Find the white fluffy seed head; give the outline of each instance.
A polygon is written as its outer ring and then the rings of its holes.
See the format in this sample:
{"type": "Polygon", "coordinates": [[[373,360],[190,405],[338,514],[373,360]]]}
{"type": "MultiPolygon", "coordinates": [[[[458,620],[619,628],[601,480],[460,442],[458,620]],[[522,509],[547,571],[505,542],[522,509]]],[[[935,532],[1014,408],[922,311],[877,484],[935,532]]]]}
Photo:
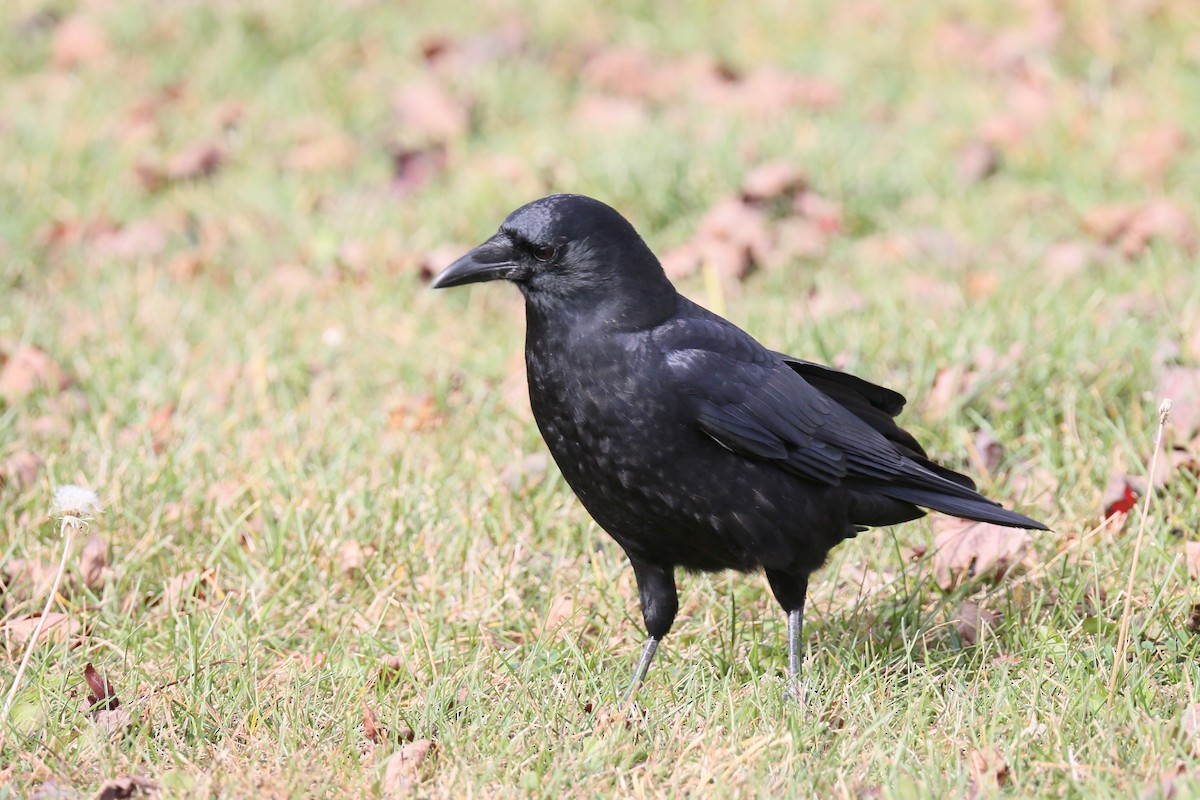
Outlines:
{"type": "Polygon", "coordinates": [[[102,508],[96,494],[91,490],[75,485],[62,485],[55,490],[52,503],[52,516],[66,516],[85,517],[101,512],[102,508]]]}

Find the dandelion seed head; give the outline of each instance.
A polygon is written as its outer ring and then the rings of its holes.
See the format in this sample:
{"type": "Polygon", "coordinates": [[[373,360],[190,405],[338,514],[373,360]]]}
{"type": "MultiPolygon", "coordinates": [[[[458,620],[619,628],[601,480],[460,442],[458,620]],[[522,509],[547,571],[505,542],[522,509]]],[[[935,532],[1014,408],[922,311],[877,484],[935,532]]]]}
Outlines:
{"type": "Polygon", "coordinates": [[[55,491],[52,503],[52,514],[60,516],[77,516],[82,517],[101,512],[102,508],[96,494],[91,490],[75,485],[60,485],[55,491]]]}

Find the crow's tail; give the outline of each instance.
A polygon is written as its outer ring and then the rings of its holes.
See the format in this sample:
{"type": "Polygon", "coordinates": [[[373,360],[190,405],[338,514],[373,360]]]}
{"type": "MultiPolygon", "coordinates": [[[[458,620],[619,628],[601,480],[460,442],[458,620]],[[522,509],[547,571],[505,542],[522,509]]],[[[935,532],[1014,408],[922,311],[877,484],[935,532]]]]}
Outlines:
{"type": "Polygon", "coordinates": [[[1039,530],[1050,530],[1047,526],[1021,514],[1007,510],[982,495],[966,496],[966,492],[945,493],[932,488],[897,485],[890,485],[879,492],[893,498],[961,518],[1011,527],[1039,530]]]}

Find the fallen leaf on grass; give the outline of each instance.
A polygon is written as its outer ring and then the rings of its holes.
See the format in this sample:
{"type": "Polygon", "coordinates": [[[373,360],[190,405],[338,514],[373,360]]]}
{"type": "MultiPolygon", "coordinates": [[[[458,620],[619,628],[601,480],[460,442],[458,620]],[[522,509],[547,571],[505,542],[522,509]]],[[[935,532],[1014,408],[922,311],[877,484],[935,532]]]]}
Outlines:
{"type": "Polygon", "coordinates": [[[1041,263],[1043,271],[1051,277],[1068,278],[1077,276],[1093,265],[1101,265],[1111,260],[1111,251],[1099,245],[1081,241],[1063,241],[1052,245],[1042,254],[1041,263]]]}
{"type": "Polygon", "coordinates": [[[1034,507],[1045,513],[1052,513],[1057,509],[1058,481],[1053,471],[1045,467],[1023,465],[1019,468],[1015,467],[1008,472],[1004,479],[1008,494],[1019,507],[1034,507]]]}
{"type": "Polygon", "coordinates": [[[108,56],[111,50],[106,32],[98,23],[80,14],[68,18],[59,24],[53,39],[52,50],[52,62],[57,68],[72,69],[91,64],[108,56]]]}
{"type": "Polygon", "coordinates": [[[446,244],[437,246],[423,253],[418,260],[419,275],[422,280],[427,282],[460,257],[470,250],[469,246],[453,244],[446,244]]]}
{"type": "Polygon", "coordinates": [[[1084,228],[1093,236],[1106,244],[1114,245],[1127,259],[1141,254],[1152,241],[1161,240],[1190,254],[1196,252],[1198,236],[1196,225],[1189,212],[1179,204],[1167,199],[1157,199],[1139,206],[1120,204],[1108,204],[1095,207],[1086,214],[1083,220],[1084,228]]]}
{"type": "Polygon", "coordinates": [[[0,369],[0,396],[11,405],[40,390],[51,393],[61,391],[69,385],[69,381],[65,373],[55,360],[39,348],[29,345],[22,345],[10,353],[0,369]]]}
{"type": "Polygon", "coordinates": [[[170,611],[182,610],[193,602],[205,603],[211,598],[221,600],[225,594],[218,588],[215,571],[211,569],[191,570],[172,577],[167,583],[159,602],[170,611]]]}
{"type": "Polygon", "coordinates": [[[285,169],[293,172],[313,173],[332,170],[344,169],[350,166],[354,160],[356,154],[355,141],[345,134],[338,132],[332,132],[306,138],[294,145],[285,157],[283,164],[285,169]]]}
{"type": "Polygon", "coordinates": [[[989,746],[984,748],[970,750],[967,754],[968,768],[972,776],[971,785],[968,791],[968,796],[973,798],[985,793],[992,794],[994,790],[1003,787],[1009,780],[1009,768],[1005,758],[996,746],[989,746]]]}
{"type": "Polygon", "coordinates": [[[1186,795],[1180,795],[1181,787],[1177,785],[1180,779],[1188,775],[1186,764],[1178,763],[1162,772],[1157,780],[1146,787],[1141,794],[1141,800],[1171,800],[1183,796],[1192,796],[1190,792],[1186,795]]]}
{"type": "Polygon", "coordinates": [[[528,26],[522,19],[512,18],[498,24],[485,32],[470,36],[457,38],[442,34],[432,35],[420,41],[418,48],[423,58],[427,63],[441,71],[454,72],[500,60],[515,58],[526,49],[528,42],[528,26]]]}
{"type": "Polygon", "coordinates": [[[790,196],[805,190],[807,186],[807,181],[802,171],[793,163],[783,160],[775,160],[763,163],[750,170],[743,179],[741,189],[743,199],[750,201],[769,201],[785,195],[790,196]]]}
{"type": "Polygon", "coordinates": [[[518,461],[507,464],[501,471],[499,477],[499,483],[513,493],[524,492],[541,481],[545,476],[549,466],[549,456],[544,451],[525,455],[518,461]]]}
{"type": "Polygon", "coordinates": [[[422,78],[406,84],[396,92],[394,103],[400,139],[410,144],[424,145],[443,143],[460,138],[467,132],[470,112],[468,103],[454,96],[436,80],[422,78]]]}
{"type": "Polygon", "coordinates": [[[363,725],[365,737],[370,741],[377,744],[389,741],[398,742],[412,742],[416,738],[413,731],[407,724],[401,724],[396,730],[392,730],[380,724],[377,717],[371,708],[363,701],[363,725]]]}
{"type": "Polygon", "coordinates": [[[436,744],[427,738],[411,742],[389,757],[386,763],[382,789],[386,797],[404,797],[409,795],[418,781],[423,767],[436,752],[436,744]]]}
{"type": "Polygon", "coordinates": [[[1196,739],[1200,734],[1200,703],[1191,703],[1183,711],[1180,718],[1180,728],[1182,733],[1190,739],[1196,739]]]}
{"type": "MultiPolygon", "coordinates": [[[[63,613],[52,612],[45,614],[45,619],[37,640],[61,642],[81,632],[83,627],[80,622],[63,613]]],[[[34,634],[42,614],[37,613],[18,616],[5,622],[1,630],[17,644],[26,644],[34,634]]]]}
{"type": "Polygon", "coordinates": [[[34,597],[41,597],[49,592],[57,572],[57,564],[33,559],[10,559],[0,570],[0,592],[9,593],[19,590],[23,596],[34,597]]]}
{"type": "Polygon", "coordinates": [[[986,630],[994,629],[1000,621],[1000,616],[997,612],[981,607],[976,601],[964,601],[958,610],[955,627],[963,643],[968,646],[975,646],[986,630]]]}
{"type": "Polygon", "coordinates": [[[1128,177],[1139,178],[1154,184],[1161,184],[1178,158],[1186,149],[1189,143],[1188,135],[1181,127],[1173,123],[1165,123],[1143,130],[1126,143],[1119,154],[1117,164],[1118,170],[1128,177]]]}
{"type": "Polygon", "coordinates": [[[1033,559],[1032,538],[1026,531],[983,522],[977,522],[940,515],[935,517],[932,526],[935,536],[935,552],[933,558],[934,579],[943,590],[950,590],[965,579],[980,578],[998,580],[1015,567],[1033,559]]]}
{"type": "Polygon", "coordinates": [[[340,570],[348,577],[353,577],[361,571],[367,562],[376,552],[374,547],[370,546],[364,548],[357,540],[350,539],[343,542],[338,550],[337,562],[340,570]]]}
{"type": "Polygon", "coordinates": [[[379,667],[379,680],[385,683],[390,683],[402,678],[404,663],[401,657],[396,655],[382,656],[378,659],[379,667]]]}
{"type": "Polygon", "coordinates": [[[1155,391],[1155,396],[1163,398],[1169,397],[1173,400],[1168,424],[1181,438],[1187,439],[1200,432],[1200,367],[1169,366],[1164,368],[1155,391]]]}
{"type": "Polygon", "coordinates": [[[364,700],[362,707],[363,724],[365,737],[370,741],[376,743],[383,741],[386,737],[386,729],[379,724],[374,713],[364,700]]]}
{"type": "Polygon", "coordinates": [[[1185,543],[1185,558],[1188,570],[1189,576],[1192,580],[1200,580],[1200,541],[1189,541],[1185,543]]]}
{"type": "Polygon", "coordinates": [[[575,598],[571,593],[558,595],[551,600],[546,616],[544,630],[554,632],[558,632],[564,623],[571,617],[575,610],[575,598]]]}
{"type": "Polygon", "coordinates": [[[115,710],[120,706],[120,702],[116,695],[113,685],[95,669],[92,663],[88,662],[84,669],[84,677],[89,689],[89,695],[87,699],[87,706],[90,711],[115,710]]]}
{"type": "Polygon", "coordinates": [[[1004,449],[1002,443],[993,436],[990,432],[981,430],[974,436],[968,451],[969,456],[976,471],[986,474],[990,474],[996,471],[1004,461],[1004,449]]]}
{"type": "Polygon", "coordinates": [[[957,170],[960,178],[963,182],[970,184],[978,183],[992,176],[998,171],[1000,162],[998,150],[990,143],[982,141],[974,141],[960,148],[956,155],[957,170]]]}
{"type": "Polygon", "coordinates": [[[389,409],[387,425],[390,430],[419,431],[431,430],[442,425],[446,416],[440,411],[432,394],[420,393],[413,395],[407,395],[394,402],[389,409]]]}
{"type": "Polygon", "coordinates": [[[111,683],[94,669],[90,662],[85,667],[84,676],[89,688],[89,696],[80,703],[80,709],[97,727],[111,738],[124,732],[133,723],[133,716],[127,708],[123,708],[111,683]]]}
{"type": "Polygon", "coordinates": [[[167,247],[167,232],[163,224],[154,219],[144,218],[122,225],[115,225],[99,231],[89,239],[90,252],[99,257],[121,261],[135,261],[151,258],[160,254],[167,247]]]}
{"type": "Polygon", "coordinates": [[[136,168],[136,174],[145,189],[152,192],[158,191],[172,184],[211,177],[224,165],[228,157],[226,149],[216,141],[201,141],[188,146],[168,159],[165,164],[155,164],[151,162],[140,162],[136,168]]]}
{"type": "Polygon", "coordinates": [[[410,194],[425,184],[444,169],[448,162],[448,154],[444,145],[439,144],[417,148],[397,146],[391,149],[392,173],[391,185],[393,190],[403,195],[410,194]]]}
{"type": "Polygon", "coordinates": [[[92,534],[85,543],[81,551],[79,563],[79,575],[85,587],[94,591],[103,586],[105,572],[108,561],[108,545],[104,539],[92,534]]]}
{"type": "Polygon", "coordinates": [[[111,779],[102,784],[96,796],[96,800],[124,800],[141,796],[152,796],[158,793],[161,787],[158,783],[147,778],[132,776],[125,776],[111,779]]]}
{"type": "Polygon", "coordinates": [[[11,486],[18,491],[25,491],[34,485],[44,463],[43,459],[35,453],[28,451],[18,451],[4,461],[0,466],[0,488],[11,486]]]}
{"type": "Polygon", "coordinates": [[[571,122],[581,132],[591,132],[597,130],[604,130],[610,133],[617,131],[627,133],[642,127],[649,121],[650,115],[644,103],[634,98],[601,94],[587,94],[577,101],[571,113],[571,122]]]}
{"type": "Polygon", "coordinates": [[[1128,515],[1137,504],[1141,489],[1128,475],[1120,474],[1111,477],[1102,495],[1103,518],[1108,519],[1118,515],[1128,515]]]}

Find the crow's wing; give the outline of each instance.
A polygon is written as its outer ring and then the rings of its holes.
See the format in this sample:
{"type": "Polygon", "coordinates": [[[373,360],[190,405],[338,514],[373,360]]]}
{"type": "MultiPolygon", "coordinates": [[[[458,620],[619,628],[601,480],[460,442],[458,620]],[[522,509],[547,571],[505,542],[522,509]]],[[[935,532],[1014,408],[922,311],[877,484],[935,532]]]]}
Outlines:
{"type": "MultiPolygon", "coordinates": [[[[732,451],[751,458],[776,462],[782,469],[830,486],[847,481],[877,485],[903,485],[975,499],[980,497],[971,488],[926,466],[922,451],[909,445],[907,433],[898,443],[811,383],[777,354],[761,346],[747,334],[720,318],[684,317],[665,324],[655,337],[663,352],[669,375],[676,388],[691,398],[698,426],[716,441],[732,451]]],[[[826,380],[843,394],[869,386],[887,408],[896,408],[898,395],[840,372],[841,377],[826,380]]],[[[877,407],[879,417],[888,412],[877,407]]]]}
{"type": "Polygon", "coordinates": [[[776,352],[774,355],[803,377],[805,381],[868,424],[897,447],[901,453],[927,469],[969,488],[975,489],[975,484],[970,478],[933,462],[918,441],[907,431],[897,425],[894,419],[904,407],[906,400],[901,394],[848,373],[823,365],[776,352]]]}

